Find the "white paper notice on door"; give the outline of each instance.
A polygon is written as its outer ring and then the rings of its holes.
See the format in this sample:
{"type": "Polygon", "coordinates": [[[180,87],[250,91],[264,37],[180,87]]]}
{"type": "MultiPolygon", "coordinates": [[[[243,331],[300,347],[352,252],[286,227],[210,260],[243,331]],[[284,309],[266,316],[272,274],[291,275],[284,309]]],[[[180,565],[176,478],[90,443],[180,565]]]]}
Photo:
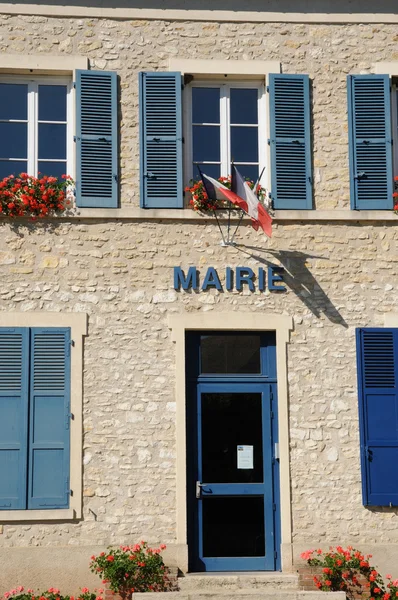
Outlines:
{"type": "Polygon", "coordinates": [[[253,469],[253,446],[249,445],[237,445],[237,469],[253,469]]]}

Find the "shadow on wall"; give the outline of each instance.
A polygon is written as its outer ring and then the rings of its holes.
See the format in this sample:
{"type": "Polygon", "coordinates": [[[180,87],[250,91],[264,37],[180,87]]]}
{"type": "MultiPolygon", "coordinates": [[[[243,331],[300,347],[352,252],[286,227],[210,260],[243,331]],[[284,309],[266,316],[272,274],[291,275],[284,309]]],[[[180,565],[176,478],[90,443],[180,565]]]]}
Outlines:
{"type": "MultiPolygon", "coordinates": [[[[306,263],[308,259],[314,258],[328,260],[324,258],[326,257],[310,255],[298,251],[274,250],[267,249],[267,254],[271,254],[273,258],[277,259],[285,269],[283,277],[284,284],[298,297],[318,319],[323,313],[331,322],[342,326],[348,329],[348,325],[342,316],[318,283],[309,270],[306,263]]],[[[275,265],[274,262],[259,255],[258,252],[263,252],[262,248],[236,244],[235,248],[249,256],[258,262],[267,266],[275,265]]]]}
{"type": "MultiPolygon", "coordinates": [[[[19,0],[19,3],[26,5],[30,4],[74,7],[90,7],[99,9],[114,8],[126,8],[158,9],[163,10],[167,9],[192,10],[221,10],[266,12],[304,13],[319,13],[332,14],[339,13],[348,14],[352,13],[391,14],[398,14],[398,6],[396,0],[353,0],[247,0],[243,2],[239,0],[116,0],[67,0],[19,0]]],[[[2,4],[10,4],[4,0],[0,0],[0,11],[2,4]]]]}

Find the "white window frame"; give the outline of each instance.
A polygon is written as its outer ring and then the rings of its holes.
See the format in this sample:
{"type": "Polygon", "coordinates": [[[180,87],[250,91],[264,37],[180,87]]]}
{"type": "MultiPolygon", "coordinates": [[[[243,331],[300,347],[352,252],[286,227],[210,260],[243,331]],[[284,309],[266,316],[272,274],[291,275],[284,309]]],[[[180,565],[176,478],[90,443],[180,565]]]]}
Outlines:
{"type": "MultiPolygon", "coordinates": [[[[28,143],[27,170],[28,174],[37,177],[38,165],[38,86],[43,84],[52,85],[65,85],[67,88],[67,127],[66,136],[67,142],[66,163],[66,173],[75,179],[75,161],[74,138],[75,126],[73,82],[71,77],[43,76],[32,77],[17,75],[0,75],[0,83],[17,84],[24,84],[28,86],[28,143]]],[[[18,122],[18,120],[11,120],[10,122],[18,122]]],[[[50,158],[47,162],[51,162],[50,158]]]]}
{"type": "MultiPolygon", "coordinates": [[[[268,179],[268,156],[267,147],[268,133],[266,92],[264,79],[238,80],[240,79],[224,81],[220,78],[206,80],[195,80],[185,86],[183,95],[184,135],[185,144],[184,157],[184,187],[188,185],[191,179],[198,179],[197,175],[193,173],[193,149],[192,120],[192,87],[220,88],[220,157],[221,161],[220,176],[227,177],[230,173],[231,164],[229,158],[231,154],[230,125],[230,114],[228,98],[230,88],[258,89],[258,142],[259,172],[262,176],[260,182],[266,187],[268,179]]],[[[239,162],[235,163],[239,169],[239,162]]]]}

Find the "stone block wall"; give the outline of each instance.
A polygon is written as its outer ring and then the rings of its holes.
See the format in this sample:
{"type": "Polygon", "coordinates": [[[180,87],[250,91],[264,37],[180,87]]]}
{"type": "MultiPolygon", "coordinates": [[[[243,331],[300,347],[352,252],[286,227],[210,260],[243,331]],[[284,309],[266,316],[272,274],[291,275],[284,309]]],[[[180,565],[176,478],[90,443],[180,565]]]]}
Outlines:
{"type": "MultiPolygon", "coordinates": [[[[350,543],[364,551],[379,549],[380,562],[387,565],[398,550],[397,509],[370,510],[362,507],[356,376],[355,327],[383,326],[385,313],[395,312],[398,281],[397,230],[395,221],[355,222],[278,222],[271,241],[244,224],[237,237],[238,247],[221,248],[218,227],[209,218],[182,222],[177,215],[173,222],[138,219],[62,219],[42,223],[0,221],[0,311],[87,312],[90,322],[84,353],[84,418],[83,519],[75,522],[4,523],[0,529],[0,555],[10,563],[0,578],[0,589],[29,581],[10,581],[4,573],[17,573],[18,549],[42,550],[57,549],[58,564],[78,554],[80,565],[87,548],[87,564],[94,549],[146,539],[151,543],[176,544],[176,513],[175,350],[167,323],[168,315],[179,313],[222,312],[288,314],[295,319],[288,351],[293,547],[294,559],[309,546],[350,543]],[[177,292],[172,289],[172,267],[216,267],[221,274],[226,265],[266,266],[270,262],[286,267],[286,294],[235,292],[177,292]],[[389,545],[390,558],[386,558],[383,545],[389,545]]],[[[121,205],[138,207],[138,114],[137,75],[140,70],[167,70],[169,57],[241,60],[279,60],[286,73],[308,73],[312,81],[315,205],[317,209],[349,209],[346,74],[371,72],[374,61],[398,60],[397,25],[365,24],[351,25],[123,20],[0,15],[0,20],[0,54],[87,55],[92,68],[118,70],[121,92],[121,205]]],[[[68,586],[76,585],[69,574],[68,586]]],[[[79,572],[82,585],[88,583],[79,572]]]]}

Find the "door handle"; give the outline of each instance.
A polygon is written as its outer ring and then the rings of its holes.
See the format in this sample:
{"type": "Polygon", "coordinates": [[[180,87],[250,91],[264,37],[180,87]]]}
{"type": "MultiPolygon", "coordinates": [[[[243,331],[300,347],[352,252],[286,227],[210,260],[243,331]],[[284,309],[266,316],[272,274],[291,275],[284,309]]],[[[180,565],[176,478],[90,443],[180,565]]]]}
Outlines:
{"type": "MultiPolygon", "coordinates": [[[[196,481],[196,498],[199,499],[201,498],[201,489],[203,486],[207,486],[209,484],[203,483],[199,482],[201,481],[196,481]]],[[[212,493],[212,491],[210,489],[208,493],[212,493]]]]}
{"type": "Polygon", "coordinates": [[[280,459],[279,443],[275,443],[274,446],[274,458],[279,461],[280,459]]]}

